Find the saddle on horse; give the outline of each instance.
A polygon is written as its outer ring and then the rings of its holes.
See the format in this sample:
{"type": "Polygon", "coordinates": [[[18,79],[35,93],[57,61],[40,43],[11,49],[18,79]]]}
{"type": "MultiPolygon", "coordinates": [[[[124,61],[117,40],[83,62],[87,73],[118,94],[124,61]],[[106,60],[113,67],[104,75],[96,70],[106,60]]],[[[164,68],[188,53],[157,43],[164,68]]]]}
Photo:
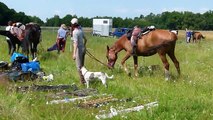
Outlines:
{"type": "Polygon", "coordinates": [[[131,30],[127,32],[127,37],[131,42],[133,48],[132,49],[132,54],[135,55],[136,55],[137,48],[137,44],[138,40],[139,39],[144,35],[148,33],[153,30],[155,30],[155,27],[153,26],[149,26],[142,28],[142,29],[137,26],[135,26],[134,29],[131,30]]]}
{"type": "Polygon", "coordinates": [[[24,39],[25,35],[25,25],[21,24],[23,23],[17,22],[19,23],[14,23],[14,24],[11,29],[10,32],[21,41],[24,39]]]}

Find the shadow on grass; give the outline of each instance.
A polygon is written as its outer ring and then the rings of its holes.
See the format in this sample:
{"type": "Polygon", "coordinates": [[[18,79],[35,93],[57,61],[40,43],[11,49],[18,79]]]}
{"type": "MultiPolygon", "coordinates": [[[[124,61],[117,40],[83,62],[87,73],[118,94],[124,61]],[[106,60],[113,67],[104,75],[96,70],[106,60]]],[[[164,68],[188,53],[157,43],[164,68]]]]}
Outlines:
{"type": "Polygon", "coordinates": [[[44,52],[46,53],[42,53],[41,56],[40,60],[45,61],[47,60],[58,59],[59,55],[59,54],[48,52],[44,52]]]}

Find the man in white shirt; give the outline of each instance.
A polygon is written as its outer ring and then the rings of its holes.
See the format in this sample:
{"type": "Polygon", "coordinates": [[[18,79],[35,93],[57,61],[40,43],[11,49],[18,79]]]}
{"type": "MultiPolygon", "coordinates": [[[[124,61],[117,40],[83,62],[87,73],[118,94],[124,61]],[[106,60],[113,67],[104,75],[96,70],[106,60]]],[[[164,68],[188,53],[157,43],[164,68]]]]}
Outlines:
{"type": "Polygon", "coordinates": [[[84,66],[84,61],[86,50],[86,44],[87,40],[84,35],[84,33],[81,28],[82,27],[78,24],[78,20],[77,18],[73,18],[71,21],[72,27],[72,32],[73,48],[73,55],[72,57],[74,61],[75,59],[77,69],[79,74],[80,80],[80,81],[83,85],[85,82],[85,81],[80,69],[84,66]]]}

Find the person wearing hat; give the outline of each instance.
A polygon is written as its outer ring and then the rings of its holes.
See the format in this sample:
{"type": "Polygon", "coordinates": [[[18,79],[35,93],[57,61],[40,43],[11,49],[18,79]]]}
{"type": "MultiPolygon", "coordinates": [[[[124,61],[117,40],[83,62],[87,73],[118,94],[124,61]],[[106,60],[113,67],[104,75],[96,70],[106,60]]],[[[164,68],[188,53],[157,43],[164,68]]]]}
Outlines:
{"type": "Polygon", "coordinates": [[[63,53],[64,52],[66,43],[67,34],[68,32],[67,33],[67,28],[65,24],[61,24],[60,28],[58,29],[56,42],[57,44],[58,53],[60,53],[60,49],[63,53]]]}
{"type": "Polygon", "coordinates": [[[87,40],[82,29],[81,28],[81,27],[78,22],[78,19],[77,18],[73,18],[71,21],[72,38],[73,42],[73,53],[72,57],[74,61],[75,59],[77,69],[79,74],[80,80],[80,81],[83,85],[85,82],[85,81],[80,69],[81,69],[82,66],[84,66],[84,61],[86,50],[86,46],[87,40]]]}

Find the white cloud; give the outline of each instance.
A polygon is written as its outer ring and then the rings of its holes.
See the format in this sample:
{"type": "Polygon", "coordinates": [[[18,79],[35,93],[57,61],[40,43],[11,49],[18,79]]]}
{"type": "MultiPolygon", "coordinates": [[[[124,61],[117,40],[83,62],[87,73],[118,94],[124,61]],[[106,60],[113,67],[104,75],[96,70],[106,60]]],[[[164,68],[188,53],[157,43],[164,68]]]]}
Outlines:
{"type": "Polygon", "coordinates": [[[200,8],[198,12],[200,13],[204,13],[212,9],[206,8],[200,8]]]}
{"type": "Polygon", "coordinates": [[[177,11],[181,12],[182,11],[191,11],[189,9],[183,8],[164,8],[160,11],[163,12],[169,11],[167,12],[177,11]]]}
{"type": "Polygon", "coordinates": [[[62,12],[59,10],[55,10],[54,13],[55,15],[59,15],[59,17],[62,12]]]}
{"type": "Polygon", "coordinates": [[[122,14],[129,13],[129,9],[123,8],[118,8],[114,10],[116,13],[120,14],[121,13],[122,14]]]}
{"type": "Polygon", "coordinates": [[[176,11],[180,12],[185,11],[189,11],[197,13],[204,13],[209,10],[211,9],[207,8],[197,8],[194,10],[195,9],[183,8],[164,8],[160,11],[163,12],[170,11],[168,12],[176,11]]]}
{"type": "Polygon", "coordinates": [[[151,13],[152,11],[153,13],[153,10],[147,9],[136,9],[132,11],[136,14],[138,14],[141,15],[139,14],[147,15],[151,13]]]}

